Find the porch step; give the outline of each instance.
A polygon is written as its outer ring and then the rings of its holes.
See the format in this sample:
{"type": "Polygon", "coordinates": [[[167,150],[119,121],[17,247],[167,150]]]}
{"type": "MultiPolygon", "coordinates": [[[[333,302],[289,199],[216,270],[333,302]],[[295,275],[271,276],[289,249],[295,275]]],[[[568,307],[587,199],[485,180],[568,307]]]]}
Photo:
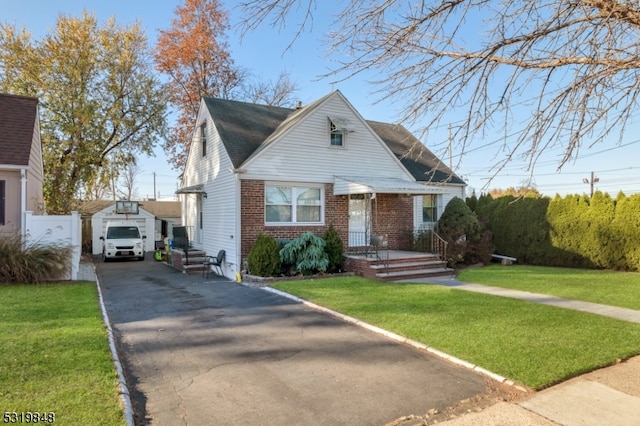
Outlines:
{"type": "Polygon", "coordinates": [[[172,253],[172,260],[173,266],[185,273],[194,275],[197,274],[201,274],[204,268],[205,268],[204,263],[206,252],[202,250],[189,249],[188,254],[188,258],[182,250],[174,250],[172,253]]]}
{"type": "Polygon", "coordinates": [[[451,275],[454,271],[447,266],[445,261],[440,260],[439,256],[434,254],[394,250],[378,253],[384,260],[379,259],[375,256],[352,255],[348,255],[348,264],[350,269],[366,277],[386,281],[395,281],[424,278],[447,275],[451,275]]]}
{"type": "Polygon", "coordinates": [[[409,270],[403,270],[377,273],[376,278],[386,281],[396,281],[443,276],[448,276],[454,273],[454,269],[443,267],[436,267],[438,268],[433,268],[409,270]]]}
{"type": "Polygon", "coordinates": [[[406,261],[401,263],[397,262],[390,262],[386,265],[382,262],[375,264],[370,265],[370,268],[376,270],[383,270],[387,269],[392,270],[423,270],[427,269],[438,268],[442,266],[445,262],[438,260],[426,260],[422,261],[406,261]]]}

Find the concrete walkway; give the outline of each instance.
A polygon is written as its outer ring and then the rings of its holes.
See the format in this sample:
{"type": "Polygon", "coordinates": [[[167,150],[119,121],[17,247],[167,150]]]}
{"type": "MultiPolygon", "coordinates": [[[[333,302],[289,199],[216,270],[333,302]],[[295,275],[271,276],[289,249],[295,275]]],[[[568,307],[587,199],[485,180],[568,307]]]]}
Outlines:
{"type": "MultiPolygon", "coordinates": [[[[640,311],[636,310],[568,299],[548,295],[484,285],[462,282],[452,277],[439,277],[437,278],[428,278],[418,281],[422,282],[442,285],[462,290],[475,292],[504,297],[517,299],[574,310],[586,312],[609,317],[631,322],[640,323],[640,311]]],[[[416,280],[408,280],[408,282],[416,282],[416,280]]]]}

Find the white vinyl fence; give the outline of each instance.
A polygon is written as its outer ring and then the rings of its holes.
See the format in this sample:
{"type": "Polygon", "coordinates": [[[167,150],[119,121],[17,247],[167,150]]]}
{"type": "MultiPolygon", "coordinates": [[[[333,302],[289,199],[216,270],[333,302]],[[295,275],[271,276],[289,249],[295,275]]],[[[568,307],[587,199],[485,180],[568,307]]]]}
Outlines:
{"type": "Polygon", "coordinates": [[[64,278],[77,281],[80,262],[82,237],[81,221],[80,214],[74,211],[69,215],[35,215],[30,210],[25,213],[25,229],[23,234],[28,241],[47,243],[53,243],[65,245],[71,247],[71,262],[69,275],[64,278]]]}

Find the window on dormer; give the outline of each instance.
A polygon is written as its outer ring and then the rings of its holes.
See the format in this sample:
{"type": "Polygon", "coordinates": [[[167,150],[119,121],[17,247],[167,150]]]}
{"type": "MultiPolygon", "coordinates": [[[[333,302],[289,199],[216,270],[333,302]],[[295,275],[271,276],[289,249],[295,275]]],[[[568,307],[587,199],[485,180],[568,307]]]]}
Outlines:
{"type": "Polygon", "coordinates": [[[202,149],[202,157],[206,156],[207,152],[207,143],[206,126],[206,122],[201,125],[199,130],[202,149]]]}
{"type": "Polygon", "coordinates": [[[333,120],[329,119],[330,125],[330,146],[344,146],[344,131],[338,127],[338,126],[333,120]]]}
{"type": "Polygon", "coordinates": [[[330,142],[330,146],[335,147],[345,147],[346,143],[346,138],[348,133],[352,133],[350,121],[347,119],[341,117],[329,116],[328,119],[329,124],[330,142]]]}

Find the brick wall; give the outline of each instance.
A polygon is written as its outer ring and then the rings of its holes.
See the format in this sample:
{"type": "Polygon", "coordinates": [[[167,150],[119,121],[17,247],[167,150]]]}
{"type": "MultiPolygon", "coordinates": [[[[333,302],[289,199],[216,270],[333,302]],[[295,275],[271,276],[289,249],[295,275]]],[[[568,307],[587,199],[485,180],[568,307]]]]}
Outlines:
{"type": "Polygon", "coordinates": [[[264,209],[264,181],[252,180],[241,180],[241,214],[242,244],[241,255],[244,261],[260,233],[264,233],[275,238],[291,239],[296,238],[306,231],[310,231],[319,236],[323,234],[332,223],[345,245],[348,241],[348,196],[333,196],[333,184],[324,184],[325,204],[325,226],[265,226],[264,209]]]}
{"type": "Polygon", "coordinates": [[[411,245],[409,237],[408,239],[407,230],[413,229],[413,197],[409,196],[394,194],[378,194],[372,202],[372,234],[386,236],[390,249],[411,250],[411,245]]]}
{"type": "MultiPolygon", "coordinates": [[[[292,239],[299,237],[304,231],[310,231],[317,235],[322,235],[331,223],[340,236],[346,249],[349,241],[348,234],[349,215],[348,211],[349,201],[348,196],[340,195],[333,195],[333,184],[324,184],[325,202],[325,226],[265,226],[264,209],[264,181],[252,180],[241,180],[241,214],[242,244],[241,255],[244,261],[260,233],[262,233],[278,238],[292,239]]],[[[413,204],[412,197],[393,194],[378,194],[376,199],[372,200],[372,233],[386,236],[389,243],[389,247],[393,249],[410,249],[410,243],[405,234],[407,229],[413,229],[413,204]]]]}

